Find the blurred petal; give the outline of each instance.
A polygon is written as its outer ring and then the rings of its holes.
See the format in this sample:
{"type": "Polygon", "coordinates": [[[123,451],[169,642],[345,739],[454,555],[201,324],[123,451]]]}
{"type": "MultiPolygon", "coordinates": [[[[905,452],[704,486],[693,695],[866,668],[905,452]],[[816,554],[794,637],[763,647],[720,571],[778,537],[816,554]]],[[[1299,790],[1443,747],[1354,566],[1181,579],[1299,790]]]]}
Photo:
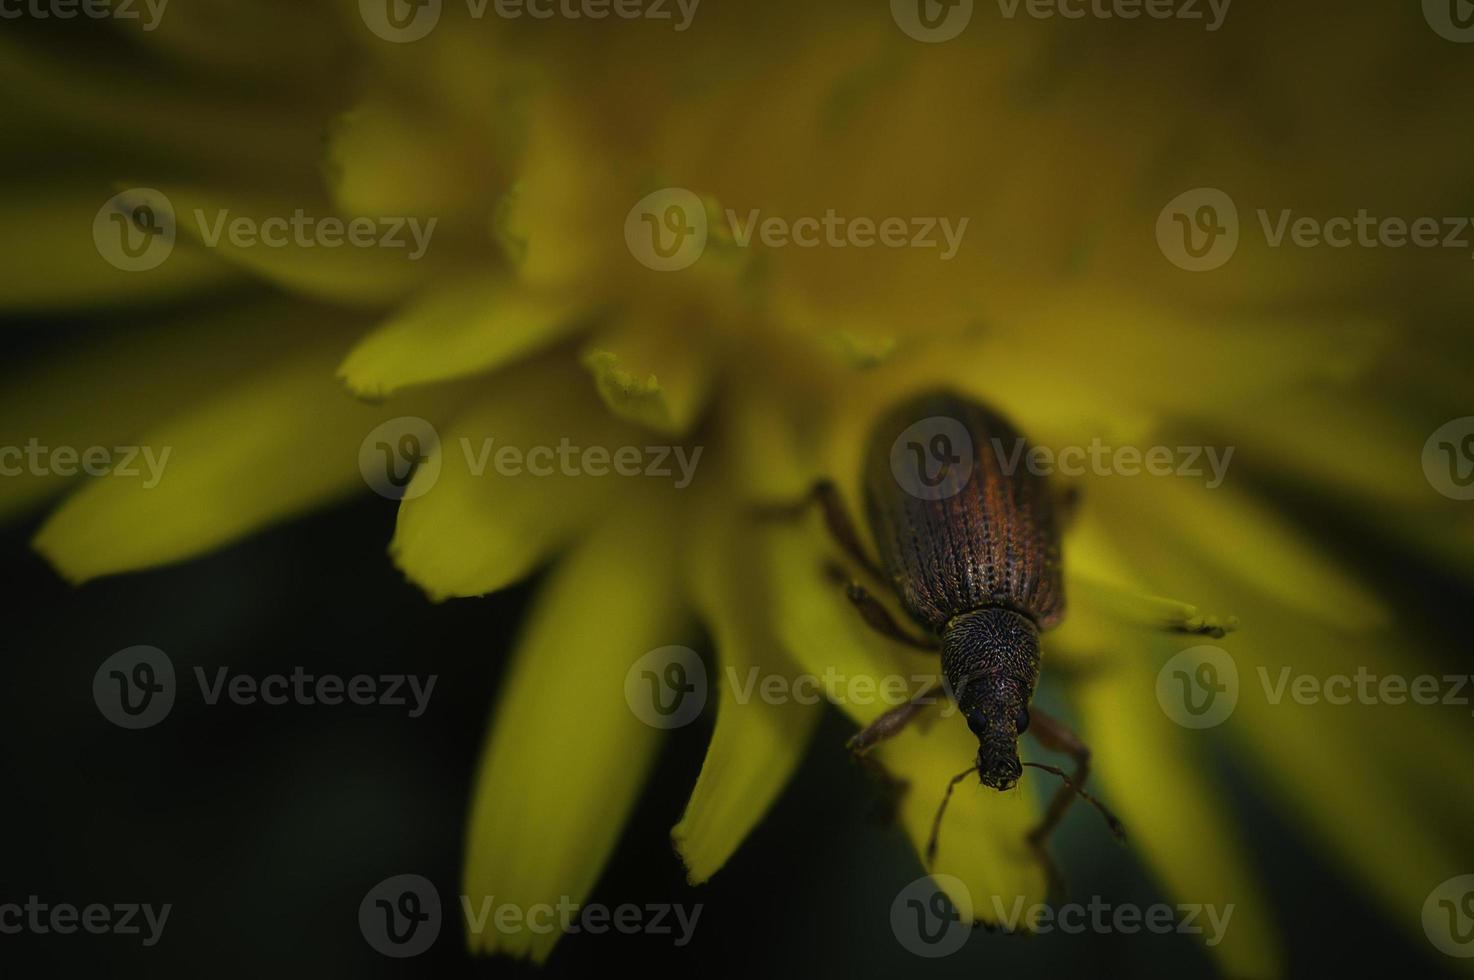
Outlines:
{"type": "Polygon", "coordinates": [[[710,381],[710,367],[706,362],[706,352],[688,336],[671,336],[671,331],[657,331],[650,325],[608,331],[593,339],[582,360],[593,376],[598,395],[617,416],[667,435],[681,435],[690,429],[704,403],[710,381]]]}
{"type": "MultiPolygon", "coordinates": [[[[283,336],[309,328],[320,311],[279,301],[262,301],[204,315],[188,315],[148,328],[117,332],[87,345],[68,344],[62,353],[47,355],[40,363],[14,375],[0,391],[0,446],[25,447],[33,438],[42,447],[70,447],[78,451],[136,445],[139,436],[163,420],[280,355],[283,336]]],[[[0,480],[0,516],[59,492],[76,477],[61,475],[50,465],[40,472],[23,465],[19,473],[0,480]]]]}
{"type": "Polygon", "coordinates": [[[1447,878],[1474,846],[1467,815],[1474,806],[1474,785],[1448,776],[1465,768],[1470,745],[1467,710],[1434,704],[1359,703],[1354,687],[1350,703],[1302,702],[1280,686],[1304,675],[1324,681],[1339,676],[1401,677],[1442,674],[1420,649],[1417,634],[1404,625],[1394,632],[1307,618],[1292,604],[1237,577],[1214,574],[1197,553],[1180,548],[1141,549],[1120,528],[1137,527],[1170,509],[1173,491],[1161,480],[1141,482],[1130,493],[1119,487],[1107,487],[1113,535],[1147,581],[1166,582],[1216,603],[1230,603],[1243,615],[1244,629],[1223,645],[1236,662],[1240,690],[1233,715],[1223,726],[1255,752],[1256,768],[1270,783],[1264,792],[1286,798],[1314,828],[1311,838],[1351,866],[1407,928],[1420,932],[1417,914],[1430,887],[1447,878]]]}
{"type": "Polygon", "coordinates": [[[215,256],[188,248],[177,248],[158,267],[144,271],[125,271],[106,261],[93,234],[94,219],[117,190],[103,183],[80,182],[72,187],[36,186],[6,195],[0,205],[0,222],[17,232],[0,237],[0,263],[7,271],[0,289],[0,303],[9,310],[23,312],[72,310],[91,306],[159,302],[241,280],[241,274],[215,256]]]}
{"type": "MultiPolygon", "coordinates": [[[[1304,533],[1264,503],[1230,483],[1211,491],[1174,477],[1123,478],[1138,492],[1154,502],[1149,522],[1133,526],[1157,528],[1157,534],[1116,538],[1122,554],[1136,563],[1169,549],[1176,554],[1194,554],[1232,581],[1242,583],[1275,600],[1331,625],[1352,629],[1369,629],[1386,623],[1389,617],[1384,602],[1315,547],[1304,533]]],[[[1112,478],[1104,478],[1091,484],[1094,493],[1112,478]]]]}
{"type": "MultiPolygon", "coordinates": [[[[97,146],[106,146],[109,171],[98,175],[107,180],[145,173],[231,175],[261,184],[299,183],[315,175],[321,136],[321,115],[339,98],[335,78],[342,74],[319,47],[314,58],[294,64],[293,102],[285,109],[279,93],[266,94],[259,85],[242,86],[239,79],[206,79],[195,73],[163,71],[154,63],[131,57],[122,46],[88,49],[88,57],[78,57],[75,47],[51,46],[39,38],[8,31],[0,40],[0,87],[23,96],[12,99],[0,110],[0,121],[8,125],[13,118],[36,121],[64,145],[78,139],[76,161],[91,158],[97,146]],[[324,72],[321,78],[305,80],[299,72],[304,67],[324,72]]],[[[172,34],[174,13],[170,11],[158,35],[172,34]]],[[[290,15],[300,32],[303,11],[290,15]]],[[[20,157],[26,147],[6,147],[20,157]]]]}
{"type": "Polygon", "coordinates": [[[576,325],[577,302],[568,298],[556,298],[478,276],[430,287],[404,310],[374,330],[351,350],[338,373],[355,393],[366,398],[384,397],[403,387],[470,375],[494,368],[559,339],[576,325]]]}
{"type": "Polygon", "coordinates": [[[402,97],[379,96],[367,99],[334,121],[328,147],[327,168],[333,195],[343,212],[351,214],[439,214],[449,221],[471,221],[481,229],[491,208],[488,187],[505,186],[505,178],[495,180],[494,161],[478,141],[467,141],[465,130],[455,128],[443,118],[440,106],[418,104],[402,97]]]}
{"type": "Polygon", "coordinates": [[[284,198],[269,199],[201,186],[165,185],[160,189],[172,207],[178,229],[176,254],[204,248],[221,259],[285,288],[305,295],[350,305],[371,306],[400,299],[435,276],[449,260],[448,249],[436,247],[439,215],[339,216],[326,199],[308,200],[284,198]]]}
{"type": "MultiPolygon", "coordinates": [[[[612,455],[627,430],[613,422],[579,386],[573,371],[535,365],[492,378],[493,392],[445,425],[434,453],[440,463],[433,487],[422,493],[414,481],[401,505],[391,551],[398,568],[436,599],[487,594],[521,579],[629,492],[622,477],[581,472],[576,457],[567,469],[559,461],[559,446],[581,451],[605,446],[612,455]],[[547,390],[570,391],[570,397],[549,403],[538,396],[547,390]],[[497,463],[502,452],[515,454],[515,466],[497,463]],[[530,412],[534,404],[547,407],[530,412]]],[[[413,478],[422,481],[437,470],[431,464],[413,478]]]]}
{"type": "Polygon", "coordinates": [[[1155,695],[1157,667],[1182,640],[1121,629],[1100,638],[1114,648],[1113,666],[1073,689],[1096,772],[1112,805],[1126,826],[1131,846],[1141,853],[1176,901],[1234,910],[1219,944],[1210,948],[1227,976],[1248,978],[1281,976],[1280,939],[1260,883],[1248,870],[1254,863],[1243,847],[1230,805],[1217,790],[1218,777],[1200,734],[1175,725],[1160,708],[1155,695]]]}
{"type": "Polygon", "coordinates": [[[330,344],[291,356],[145,433],[140,440],[146,454],[134,463],[139,475],[121,475],[118,470],[89,482],[50,517],[37,534],[33,545],[68,579],[78,583],[102,575],[180,561],[219,547],[264,526],[365,488],[357,467],[357,447],[378,423],[408,407],[400,404],[394,413],[353,401],[331,377],[339,339],[330,344]]]}
{"type": "MultiPolygon", "coordinates": [[[[1005,793],[981,786],[972,778],[957,786],[942,824],[935,864],[927,871],[952,876],[965,883],[975,919],[988,924],[1009,924],[1012,909],[1045,902],[1048,882],[1044,868],[1026,844],[1026,836],[1042,816],[1036,800],[1039,783],[1027,775],[1018,787],[1005,793]]],[[[900,735],[875,749],[879,759],[891,773],[909,783],[902,802],[901,821],[919,856],[924,856],[939,804],[951,779],[974,762],[978,744],[961,719],[954,714],[913,723],[900,735]]],[[[951,896],[957,909],[969,908],[961,896],[951,896]]]]}
{"type": "MultiPolygon", "coordinates": [[[[501,692],[477,778],[468,830],[465,893],[473,911],[489,899],[526,910],[540,904],[582,903],[592,889],[645,780],[659,746],[659,732],[641,721],[624,699],[626,671],[648,650],[683,641],[688,636],[669,523],[649,506],[638,512],[623,512],[606,522],[557,568],[535,604],[501,692]]],[[[499,932],[493,919],[468,937],[472,950],[545,960],[561,933],[499,932]]]]}
{"type": "MultiPolygon", "coordinates": [[[[805,521],[775,521],[762,531],[766,577],[772,584],[774,626],[783,645],[809,676],[821,678],[832,672],[843,678],[904,677],[913,689],[924,685],[912,678],[939,678],[940,657],[912,650],[882,636],[868,626],[848,600],[843,586],[826,575],[825,568],[836,553],[817,517],[817,506],[805,521]]],[[[834,703],[859,724],[867,724],[890,706],[841,697],[834,703]]],[[[895,611],[891,596],[876,592],[879,598],[895,611]]]]}
{"type": "Polygon", "coordinates": [[[694,599],[714,638],[721,677],[715,686],[720,692],[715,729],[696,786],[672,837],[686,865],[691,883],[702,883],[721,868],[766,812],[804,756],[813,730],[822,713],[822,704],[805,704],[790,695],[773,704],[759,693],[766,678],[785,678],[785,692],[794,692],[799,669],[785,654],[766,614],[770,601],[755,563],[750,530],[718,512],[708,517],[691,550],[694,599]]]}

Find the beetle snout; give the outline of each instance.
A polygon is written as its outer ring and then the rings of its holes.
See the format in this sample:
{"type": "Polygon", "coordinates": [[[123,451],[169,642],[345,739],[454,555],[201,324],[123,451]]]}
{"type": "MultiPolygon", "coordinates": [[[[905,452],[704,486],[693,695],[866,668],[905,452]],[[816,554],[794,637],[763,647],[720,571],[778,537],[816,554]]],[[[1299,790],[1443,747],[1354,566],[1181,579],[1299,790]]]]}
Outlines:
{"type": "Polygon", "coordinates": [[[1000,791],[1005,791],[1013,788],[1022,776],[1022,765],[1018,758],[1015,744],[1011,741],[1005,746],[998,743],[984,744],[980,745],[977,763],[980,782],[985,786],[1000,791]]]}

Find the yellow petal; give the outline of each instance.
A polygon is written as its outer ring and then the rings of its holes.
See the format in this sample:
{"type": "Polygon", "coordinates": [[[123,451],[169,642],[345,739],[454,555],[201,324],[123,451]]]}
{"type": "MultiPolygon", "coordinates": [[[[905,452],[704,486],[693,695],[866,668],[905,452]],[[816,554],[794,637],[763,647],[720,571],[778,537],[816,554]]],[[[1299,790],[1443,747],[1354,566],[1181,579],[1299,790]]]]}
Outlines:
{"type": "Polygon", "coordinates": [[[180,561],[219,547],[274,521],[293,516],[353,492],[368,492],[357,466],[359,445],[380,422],[411,407],[400,404],[393,412],[353,401],[331,377],[340,338],[285,358],[141,435],[146,455],[135,463],[137,475],[124,475],[118,470],[90,482],[60,506],[39,531],[33,545],[68,579],[79,582],[103,575],[180,561]]]}
{"type": "MultiPolygon", "coordinates": [[[[1011,926],[1015,908],[1029,908],[1047,899],[1047,874],[1026,843],[1027,834],[1040,820],[1037,794],[1054,790],[1052,785],[1033,779],[1028,770],[1017,788],[1003,793],[980,785],[972,778],[956,787],[940,829],[935,864],[930,868],[959,911],[971,907],[975,920],[993,925],[1011,926]],[[967,895],[951,894],[946,876],[954,877],[966,887],[967,895]]],[[[900,735],[875,750],[886,770],[909,784],[901,804],[901,821],[919,856],[924,857],[939,804],[951,779],[974,762],[978,744],[958,715],[932,718],[930,725],[914,723],[900,735]]],[[[1028,757],[1028,742],[1021,746],[1028,757]]]]}
{"type": "Polygon", "coordinates": [[[710,371],[703,349],[688,337],[667,335],[650,328],[631,327],[605,333],[593,340],[582,361],[593,375],[597,392],[611,410],[620,417],[665,434],[678,435],[689,431],[703,405],[710,381],[710,371]]]}
{"type": "MultiPolygon", "coordinates": [[[[6,227],[26,229],[25,233],[0,238],[0,265],[7,271],[0,292],[0,302],[11,311],[49,311],[106,305],[156,302],[225,285],[241,278],[239,273],[213,255],[178,246],[158,267],[128,272],[105,259],[102,248],[112,248],[105,238],[101,246],[94,238],[94,219],[118,190],[104,181],[83,182],[74,187],[31,187],[10,192],[0,204],[0,219],[6,227]]],[[[97,231],[104,234],[111,230],[105,225],[97,231]]]]}
{"type": "MultiPolygon", "coordinates": [[[[1448,776],[1466,767],[1470,743],[1467,708],[1411,703],[1361,703],[1355,687],[1325,689],[1328,694],[1350,694],[1350,704],[1331,704],[1323,695],[1312,702],[1294,697],[1291,684],[1306,677],[1316,680],[1315,690],[1339,676],[1351,684],[1363,673],[1379,682],[1382,677],[1441,677],[1443,673],[1424,653],[1416,629],[1405,625],[1393,632],[1305,617],[1300,608],[1239,578],[1215,573],[1199,553],[1183,545],[1150,549],[1122,547],[1148,581],[1165,582],[1215,603],[1230,603],[1243,616],[1244,628],[1221,646],[1231,654],[1238,679],[1238,695],[1224,729],[1255,754],[1257,772],[1269,781],[1266,796],[1285,800],[1315,829],[1310,838],[1352,868],[1399,921],[1420,932],[1416,913],[1427,894],[1474,846],[1467,814],[1474,810],[1474,785],[1448,776]]],[[[1155,494],[1137,493],[1116,498],[1111,509],[1113,529],[1147,527],[1163,508],[1155,494]]],[[[1133,536],[1116,530],[1118,540],[1133,536]]]]}
{"type": "MultiPolygon", "coordinates": [[[[0,446],[24,448],[32,441],[45,448],[69,447],[81,454],[97,446],[109,451],[138,445],[139,436],[157,423],[280,355],[280,340],[274,331],[262,330],[262,323],[276,324],[278,329],[311,330],[317,311],[285,300],[249,303],[203,319],[190,315],[144,329],[129,330],[87,345],[69,344],[64,351],[10,378],[0,396],[0,446]],[[138,392],[148,392],[146,399],[136,397],[138,392]]],[[[0,516],[61,491],[74,477],[49,464],[42,467],[20,466],[20,473],[0,480],[0,516]]]]}
{"type": "Polygon", "coordinates": [[[334,199],[346,214],[442,215],[450,220],[473,220],[479,229],[493,204],[492,188],[505,187],[505,178],[497,179],[498,161],[479,151],[479,141],[465,140],[465,130],[446,122],[437,106],[427,106],[398,97],[382,96],[369,98],[333,122],[328,148],[327,169],[334,199]]]}
{"type": "MultiPolygon", "coordinates": [[[[772,614],[780,641],[807,674],[820,679],[832,674],[846,680],[861,678],[901,678],[913,689],[925,686],[921,679],[939,677],[939,656],[913,650],[882,636],[869,627],[846,597],[844,587],[827,576],[826,565],[843,560],[813,512],[802,520],[789,522],[775,521],[762,529],[766,578],[772,582],[772,614]]],[[[866,724],[891,706],[877,699],[843,697],[844,687],[824,690],[839,707],[857,723],[866,724]]],[[[906,620],[896,612],[890,597],[877,588],[871,590],[891,608],[899,623],[906,620]]]]}
{"type": "Polygon", "coordinates": [[[1245,583],[1261,593],[1324,622],[1353,629],[1368,629],[1387,622],[1385,603],[1315,547],[1306,534],[1262,502],[1230,482],[1212,491],[1174,477],[1115,478],[1093,480],[1086,492],[1118,501],[1131,494],[1139,501],[1151,501],[1150,512],[1142,515],[1144,523],[1126,526],[1154,528],[1156,533],[1116,536],[1121,553],[1136,563],[1167,549],[1204,560],[1230,580],[1245,583]]]}
{"type": "MultiPolygon", "coordinates": [[[[284,103],[278,92],[264,93],[266,86],[242,85],[238,75],[218,81],[197,74],[160,72],[157,62],[122,45],[94,46],[87,58],[77,58],[74,46],[49,46],[34,35],[28,38],[9,32],[0,40],[0,87],[23,96],[11,99],[0,113],[8,132],[12,118],[39,123],[50,134],[46,145],[67,144],[83,133],[88,142],[76,141],[73,151],[75,161],[96,156],[91,147],[106,146],[107,172],[98,174],[102,180],[156,172],[231,175],[265,186],[292,181],[302,188],[315,176],[324,114],[341,106],[339,88],[331,80],[338,66],[319,49],[313,58],[293,65],[292,102],[284,103]],[[324,72],[322,85],[302,76],[304,66],[324,72]]],[[[172,11],[156,34],[173,36],[172,11]]],[[[303,12],[293,12],[293,32],[301,32],[303,12]]],[[[11,146],[16,157],[26,148],[11,146]]]]}
{"type": "MultiPolygon", "coordinates": [[[[652,509],[616,514],[557,568],[535,603],[499,698],[477,778],[468,831],[465,893],[473,911],[489,899],[526,910],[542,904],[582,903],[594,885],[643,784],[659,745],[659,732],[638,719],[624,695],[626,672],[647,651],[686,640],[688,633],[669,525],[652,509]]],[[[471,949],[545,960],[559,937],[559,932],[497,931],[494,914],[480,933],[471,927],[471,949]]]]}
{"type": "Polygon", "coordinates": [[[584,472],[583,451],[600,446],[610,455],[630,441],[630,431],[609,418],[573,372],[553,364],[525,368],[490,379],[493,392],[443,426],[431,463],[416,475],[401,506],[391,551],[398,568],[435,598],[482,595],[519,580],[630,491],[630,477],[584,472]],[[566,391],[566,397],[548,400],[547,391],[566,391]],[[433,478],[434,484],[426,490],[422,481],[433,478]],[[504,451],[509,454],[505,463],[497,462],[504,451]]]}
{"type": "Polygon", "coordinates": [[[437,215],[339,215],[327,199],[264,199],[259,196],[200,186],[165,185],[160,189],[172,210],[178,230],[176,253],[204,249],[218,258],[301,294],[350,305],[369,306],[398,300],[436,276],[452,261],[437,215]]]}
{"type": "Polygon", "coordinates": [[[1280,976],[1280,939],[1261,884],[1252,873],[1253,859],[1243,846],[1231,806],[1217,790],[1204,734],[1179,727],[1164,714],[1155,696],[1157,667],[1183,639],[1119,629],[1099,640],[1114,647],[1113,665],[1073,690],[1098,781],[1127,828],[1131,847],[1142,855],[1177,902],[1233,908],[1221,941],[1211,948],[1227,976],[1248,978],[1280,976]]]}
{"type": "Polygon", "coordinates": [[[708,517],[692,557],[693,596],[715,642],[720,677],[713,686],[718,692],[716,725],[696,786],[672,837],[687,866],[689,881],[700,884],[721,868],[762,817],[801,761],[816,723],[822,715],[822,703],[804,703],[808,697],[796,682],[800,672],[771,631],[767,611],[770,600],[755,564],[750,531],[719,512],[708,517]],[[784,680],[784,695],[777,700],[761,696],[762,685],[775,676],[784,680]]]}
{"type": "Polygon", "coordinates": [[[477,276],[428,287],[423,296],[365,337],[349,353],[338,373],[355,393],[365,398],[380,398],[406,386],[466,376],[494,368],[556,340],[576,326],[577,303],[566,296],[559,298],[477,276]]]}

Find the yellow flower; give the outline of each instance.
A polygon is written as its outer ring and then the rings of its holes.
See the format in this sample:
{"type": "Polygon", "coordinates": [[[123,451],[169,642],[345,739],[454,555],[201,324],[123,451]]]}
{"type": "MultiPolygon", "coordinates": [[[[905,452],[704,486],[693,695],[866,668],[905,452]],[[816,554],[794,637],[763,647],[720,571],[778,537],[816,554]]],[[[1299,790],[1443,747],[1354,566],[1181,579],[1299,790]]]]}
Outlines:
{"type": "MultiPolygon", "coordinates": [[[[14,142],[3,249],[8,309],[41,315],[85,313],[121,326],[14,381],[3,397],[5,444],[170,446],[168,476],[151,489],[117,474],[73,486],[52,472],[0,482],[0,512],[14,513],[67,491],[35,538],[42,555],[74,582],[188,559],[281,519],[364,490],[355,460],[366,435],[390,419],[423,416],[439,434],[400,506],[391,557],[433,599],[488,594],[551,564],[493,714],[467,834],[465,891],[524,906],[589,895],[662,742],[625,702],[625,674],[650,649],[712,637],[717,716],[705,765],[672,839],[696,883],[728,862],[796,769],[822,708],[739,697],[733,677],[928,676],[938,663],[869,632],[824,570],[839,555],[817,520],[759,522],[754,505],[798,500],[819,477],[834,479],[857,516],[859,464],[872,419],[909,392],[952,387],[999,407],[1040,446],[1234,446],[1225,482],[1086,473],[1065,548],[1070,615],[1044,642],[1045,695],[1080,721],[1099,786],[1165,889],[1180,900],[1236,905],[1233,927],[1215,953],[1230,976],[1280,973],[1280,932],[1216,769],[1217,749],[1237,752],[1255,790],[1296,819],[1406,927],[1471,844],[1466,721],[1444,713],[1279,705],[1245,693],[1230,724],[1202,733],[1177,725],[1157,702],[1159,668],[1231,615],[1243,628],[1224,641],[1246,689],[1277,673],[1421,673],[1425,639],[1356,567],[1356,538],[1327,543],[1280,507],[1308,495],[1365,536],[1467,577],[1471,517],[1427,486],[1416,452],[1467,391],[1467,257],[1446,250],[1283,248],[1261,232],[1257,212],[1455,214],[1467,204],[1457,53],[1413,14],[1240,10],[1222,32],[1022,18],[977,26],[945,44],[912,39],[879,5],[757,3],[703,6],[686,31],[661,23],[476,19],[449,3],[427,35],[401,44],[376,34],[355,3],[238,5],[221,1],[171,7],[161,30],[101,46],[85,65],[7,36],[0,78],[27,97],[6,111],[14,142]],[[460,453],[487,440],[511,447],[672,445],[704,453],[690,487],[656,479],[476,475],[460,453]],[[1170,200],[1195,188],[1222,188],[1241,211],[1239,250],[1221,269],[1190,274],[1163,255],[1153,231],[1170,200]],[[291,236],[281,248],[230,233],[236,218],[258,231],[300,213],[310,218],[436,219],[423,248],[337,247],[291,236]],[[174,249],[155,269],[124,272],[88,233],[114,193],[124,226],[173,214],[174,249]],[[935,247],[860,247],[889,218],[928,220],[935,247]],[[766,218],[783,219],[787,245],[763,238],[766,218]],[[1404,77],[1397,97],[1381,83],[1385,60],[1404,77]]],[[[934,870],[964,884],[979,919],[1046,896],[1045,872],[1023,844],[1041,809],[1033,793],[957,792],[934,870]]],[[[883,765],[908,783],[899,818],[920,852],[945,785],[976,751],[957,719],[929,717],[878,751],[883,765]]],[[[479,950],[546,958],[558,936],[489,932],[470,938],[479,950]]],[[[838,706],[862,725],[885,707],[847,698],[838,706]]]]}

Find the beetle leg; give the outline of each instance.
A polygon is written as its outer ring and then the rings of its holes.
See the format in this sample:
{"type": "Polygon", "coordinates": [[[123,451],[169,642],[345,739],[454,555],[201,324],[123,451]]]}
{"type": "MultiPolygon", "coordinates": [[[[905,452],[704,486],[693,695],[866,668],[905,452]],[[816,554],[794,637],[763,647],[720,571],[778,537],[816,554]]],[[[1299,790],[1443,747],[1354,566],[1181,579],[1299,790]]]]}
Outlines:
{"type": "Polygon", "coordinates": [[[1027,836],[1028,843],[1045,866],[1051,882],[1051,888],[1063,892],[1063,882],[1047,850],[1048,839],[1060,822],[1077,795],[1075,787],[1082,787],[1089,774],[1091,754],[1089,747],[1072,731],[1061,722],[1041,710],[1031,707],[1029,731],[1044,749],[1069,755],[1075,763],[1075,770],[1071,778],[1071,784],[1061,786],[1050,801],[1043,819],[1027,836]]]}
{"type": "MultiPolygon", "coordinates": [[[[1037,708],[1031,708],[1029,731],[1045,749],[1069,755],[1075,763],[1075,770],[1070,781],[1077,787],[1083,787],[1090,771],[1091,752],[1087,745],[1063,723],[1037,708]]],[[[1058,790],[1050,803],[1043,820],[1029,835],[1030,842],[1044,842],[1059,823],[1077,794],[1071,786],[1065,785],[1058,790]]]]}
{"type": "MultiPolygon", "coordinates": [[[[888,609],[859,582],[845,581],[846,596],[859,612],[868,625],[877,632],[891,639],[911,647],[934,652],[939,648],[933,639],[915,637],[902,628],[891,615],[888,609]]],[[[831,573],[844,581],[842,569],[830,568],[831,573]]]]}
{"type": "Polygon", "coordinates": [[[846,746],[856,758],[863,759],[874,746],[897,735],[926,708],[937,702],[937,695],[944,691],[944,684],[939,680],[918,693],[907,703],[888,710],[848,740],[846,746]]]}
{"type": "Polygon", "coordinates": [[[761,517],[792,518],[801,516],[816,501],[821,507],[826,525],[831,536],[849,557],[879,581],[885,581],[884,574],[865,551],[860,533],[846,511],[837,487],[831,480],[819,480],[802,499],[792,504],[783,504],[758,509],[761,517]]]}

